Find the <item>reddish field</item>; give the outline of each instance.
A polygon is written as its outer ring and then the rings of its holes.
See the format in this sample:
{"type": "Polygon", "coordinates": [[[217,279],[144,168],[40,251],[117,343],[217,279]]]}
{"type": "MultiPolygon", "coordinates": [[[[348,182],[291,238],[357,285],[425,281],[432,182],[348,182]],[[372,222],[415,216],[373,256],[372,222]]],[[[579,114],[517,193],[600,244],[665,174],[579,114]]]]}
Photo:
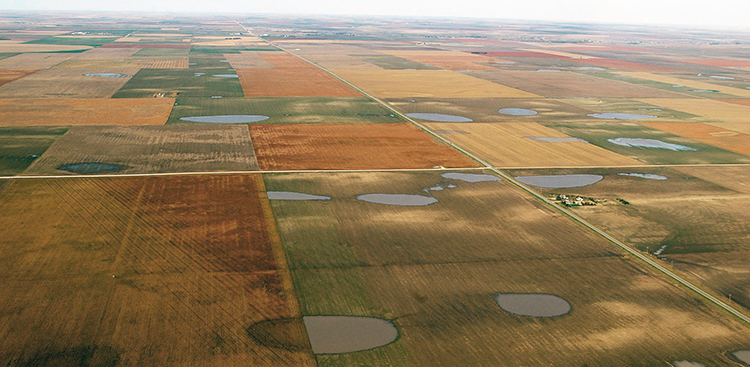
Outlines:
{"type": "Polygon", "coordinates": [[[671,60],[677,62],[695,64],[708,66],[725,67],[750,67],[750,61],[745,61],[723,60],[709,60],[693,59],[691,60],[671,60]]]}
{"type": "Polygon", "coordinates": [[[249,125],[250,133],[261,170],[324,169],[382,169],[452,167],[476,167],[477,163],[410,124],[399,123],[363,124],[304,124],[282,125],[249,125]]]}
{"type": "Polygon", "coordinates": [[[191,44],[160,44],[138,43],[110,43],[99,47],[102,48],[158,48],[181,49],[187,49],[191,48],[191,44]]]}
{"type": "Polygon", "coordinates": [[[0,68],[0,86],[34,73],[38,71],[37,69],[4,69],[0,68]]]}
{"type": "Polygon", "coordinates": [[[247,328],[261,321],[300,316],[266,194],[261,175],[214,175],[135,178],[106,178],[58,180],[29,180],[13,182],[0,196],[0,250],[4,255],[0,275],[0,322],[3,326],[0,342],[0,364],[8,366],[314,366],[310,351],[264,347],[248,335],[247,328]],[[93,363],[98,360],[113,361],[117,363],[93,363]]]}
{"type": "Polygon", "coordinates": [[[688,71],[666,67],[645,64],[613,59],[595,58],[597,59],[578,59],[574,61],[596,66],[617,69],[628,71],[649,72],[681,73],[691,73],[688,71]]]}
{"type": "Polygon", "coordinates": [[[750,156],[750,135],[728,130],[723,128],[711,125],[698,123],[641,122],[640,124],[672,134],[685,137],[744,155],[750,156]]]}
{"type": "Polygon", "coordinates": [[[739,105],[750,106],[750,99],[721,99],[718,101],[735,104],[739,105]]]}
{"type": "Polygon", "coordinates": [[[272,69],[238,69],[237,73],[246,97],[362,97],[360,93],[326,72],[296,57],[285,53],[275,52],[261,53],[261,57],[275,67],[272,69]]]}

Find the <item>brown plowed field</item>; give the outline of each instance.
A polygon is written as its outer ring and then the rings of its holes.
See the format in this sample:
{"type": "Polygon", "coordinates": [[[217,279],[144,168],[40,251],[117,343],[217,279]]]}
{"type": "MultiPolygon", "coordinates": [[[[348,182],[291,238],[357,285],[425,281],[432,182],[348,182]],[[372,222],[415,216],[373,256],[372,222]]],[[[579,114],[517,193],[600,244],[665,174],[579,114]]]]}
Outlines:
{"type": "Polygon", "coordinates": [[[72,54],[60,53],[29,53],[25,54],[21,54],[0,60],[0,68],[12,68],[35,69],[46,69],[73,57],[72,54]]]}
{"type": "Polygon", "coordinates": [[[0,69],[0,86],[34,73],[39,70],[33,69],[0,69]]]}
{"type": "Polygon", "coordinates": [[[570,72],[505,71],[481,71],[471,74],[477,77],[547,97],[671,97],[676,98],[685,96],[661,90],[583,74],[570,72]]]}
{"type": "Polygon", "coordinates": [[[457,51],[433,51],[411,50],[382,50],[381,52],[425,64],[449,70],[495,70],[495,68],[479,63],[491,63],[503,61],[482,55],[478,55],[457,51]]]}
{"type": "Polygon", "coordinates": [[[95,77],[85,76],[86,73],[119,73],[129,75],[135,74],[139,70],[134,68],[126,69],[87,70],[73,69],[57,69],[53,68],[40,71],[18,80],[6,84],[0,87],[0,98],[44,98],[48,97],[83,98],[109,98],[127,82],[130,78],[95,77]]]}
{"type": "Polygon", "coordinates": [[[250,133],[261,170],[316,169],[382,169],[452,167],[476,167],[477,163],[410,124],[400,123],[387,123],[375,124],[364,123],[360,124],[305,124],[283,125],[249,125],[250,133]]]}
{"type": "Polygon", "coordinates": [[[274,67],[274,69],[238,69],[237,73],[246,97],[362,97],[360,93],[324,71],[306,62],[286,53],[274,52],[260,53],[263,59],[274,67]]]}
{"type": "Polygon", "coordinates": [[[103,98],[66,99],[50,98],[0,98],[0,126],[60,126],[83,125],[162,125],[166,123],[175,100],[171,98],[115,99],[103,98]]]}
{"type": "Polygon", "coordinates": [[[247,328],[260,321],[300,316],[281,250],[261,177],[257,175],[216,175],[208,176],[57,180],[27,180],[14,182],[0,194],[0,250],[4,255],[0,262],[0,314],[4,337],[0,339],[0,364],[23,366],[78,366],[80,360],[100,361],[96,366],[299,366],[313,366],[314,362],[308,349],[293,351],[262,346],[247,334],[247,328]]]}
{"type": "Polygon", "coordinates": [[[74,126],[64,135],[56,140],[45,153],[34,161],[24,174],[50,175],[75,174],[70,172],[57,169],[61,165],[78,163],[95,162],[125,166],[119,173],[191,172],[202,171],[240,171],[259,170],[247,128],[243,125],[200,124],[159,126],[74,126]]]}
{"type": "Polygon", "coordinates": [[[707,124],[698,123],[646,122],[640,122],[640,124],[672,134],[688,138],[741,154],[750,156],[750,135],[727,130],[723,128],[707,124]]]}

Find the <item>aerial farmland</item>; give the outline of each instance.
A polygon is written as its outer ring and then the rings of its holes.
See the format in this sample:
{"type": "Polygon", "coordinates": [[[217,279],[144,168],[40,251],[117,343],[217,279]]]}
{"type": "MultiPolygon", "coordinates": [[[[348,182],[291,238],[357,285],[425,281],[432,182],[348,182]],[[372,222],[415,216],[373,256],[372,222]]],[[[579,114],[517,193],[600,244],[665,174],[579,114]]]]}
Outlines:
{"type": "Polygon", "coordinates": [[[0,365],[17,367],[224,366],[750,366],[750,32],[730,31],[452,19],[169,14],[0,12],[0,365]]]}

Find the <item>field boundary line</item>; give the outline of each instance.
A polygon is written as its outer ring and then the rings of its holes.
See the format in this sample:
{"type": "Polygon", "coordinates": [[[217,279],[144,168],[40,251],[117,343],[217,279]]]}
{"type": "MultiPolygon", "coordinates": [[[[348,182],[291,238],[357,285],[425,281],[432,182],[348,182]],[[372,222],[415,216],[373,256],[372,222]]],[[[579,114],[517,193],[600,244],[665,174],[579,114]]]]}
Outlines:
{"type": "Polygon", "coordinates": [[[449,168],[441,167],[439,168],[406,168],[384,169],[352,169],[288,170],[223,171],[202,171],[180,172],[133,173],[114,174],[70,175],[36,175],[0,176],[0,180],[31,179],[54,179],[77,178],[110,178],[133,177],[144,177],[206,175],[258,174],[273,174],[296,173],[361,173],[414,172],[447,171],[487,170],[489,167],[467,167],[449,168]]]}
{"type": "Polygon", "coordinates": [[[570,211],[563,208],[535,191],[524,185],[499,169],[490,165],[473,154],[431,131],[428,127],[415,121],[384,102],[357,87],[325,68],[270,42],[268,43],[292,55],[317,67],[335,77],[371,99],[379,103],[391,111],[397,114],[436,138],[446,143],[481,164],[487,169],[497,174],[519,188],[551,206],[570,218],[603,237],[609,241],[672,279],[750,325],[750,317],[698,287],[645,255],[613,237],[570,211]]]}

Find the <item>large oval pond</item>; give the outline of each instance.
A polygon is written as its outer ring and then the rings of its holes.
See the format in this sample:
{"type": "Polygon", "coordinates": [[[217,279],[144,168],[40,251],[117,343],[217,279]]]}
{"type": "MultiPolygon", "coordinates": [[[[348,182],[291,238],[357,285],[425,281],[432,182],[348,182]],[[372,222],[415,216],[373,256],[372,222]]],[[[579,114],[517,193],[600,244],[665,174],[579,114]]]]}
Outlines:
{"type": "Polygon", "coordinates": [[[401,206],[425,206],[436,203],[439,201],[432,197],[419,195],[401,194],[365,194],[355,197],[359,200],[371,203],[401,206]]]}
{"type": "Polygon", "coordinates": [[[199,116],[183,117],[178,120],[191,122],[214,123],[249,123],[267,120],[270,116],[258,115],[217,115],[213,116],[199,116]]]}
{"type": "Polygon", "coordinates": [[[378,318],[366,317],[338,316],[305,316],[303,318],[313,353],[318,354],[335,354],[348,353],[372,349],[392,343],[398,338],[398,330],[392,322],[378,318]]]}
{"type": "Polygon", "coordinates": [[[541,317],[555,317],[564,315],[569,313],[572,309],[570,303],[564,299],[558,296],[549,294],[506,294],[500,293],[495,296],[495,301],[500,308],[506,311],[520,316],[541,317]]]}
{"type": "Polygon", "coordinates": [[[618,145],[628,147],[639,147],[660,149],[664,149],[674,151],[696,151],[696,149],[689,147],[677,144],[668,143],[658,140],[654,139],[634,138],[617,138],[615,139],[608,139],[609,142],[618,145]]]}
{"type": "Polygon", "coordinates": [[[331,197],[327,196],[315,195],[303,193],[296,192],[280,191],[268,191],[267,196],[269,200],[279,200],[302,201],[313,201],[317,200],[320,201],[324,201],[331,200],[331,197]]]}
{"type": "Polygon", "coordinates": [[[525,184],[537,187],[548,188],[570,188],[588,186],[603,180],[603,176],[599,175],[585,174],[568,174],[566,175],[549,175],[527,176],[520,176],[514,177],[519,181],[525,184]]]}
{"type": "Polygon", "coordinates": [[[406,115],[409,117],[423,120],[439,122],[472,122],[472,119],[461,116],[433,113],[407,113],[406,115]]]}
{"type": "Polygon", "coordinates": [[[653,115],[638,114],[624,113],[596,113],[592,114],[588,114],[587,116],[601,119],[610,119],[627,120],[650,119],[657,118],[657,116],[653,115]]]}
{"type": "Polygon", "coordinates": [[[539,114],[537,113],[539,112],[533,110],[520,108],[503,108],[498,111],[500,114],[516,116],[531,116],[539,114]]]}

